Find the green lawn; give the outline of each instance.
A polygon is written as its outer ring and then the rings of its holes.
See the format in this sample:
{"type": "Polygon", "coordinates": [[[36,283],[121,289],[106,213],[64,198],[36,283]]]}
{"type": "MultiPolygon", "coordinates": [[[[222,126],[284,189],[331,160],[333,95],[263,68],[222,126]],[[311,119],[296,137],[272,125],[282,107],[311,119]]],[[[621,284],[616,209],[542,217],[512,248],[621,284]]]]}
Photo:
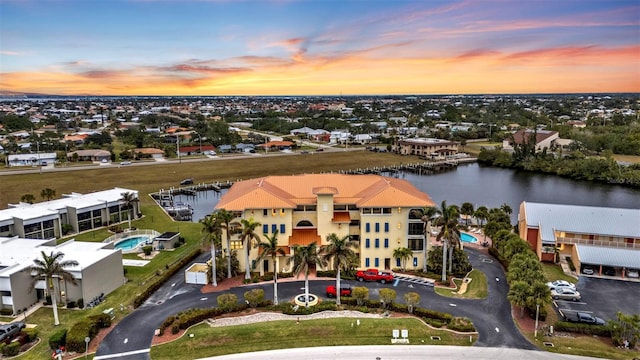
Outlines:
{"type": "Polygon", "coordinates": [[[577,283],[577,279],[569,275],[565,274],[559,264],[555,264],[541,263],[544,274],[548,281],[563,280],[573,283],[577,283]]]}
{"type": "MultiPolygon", "coordinates": [[[[471,345],[468,335],[457,335],[443,330],[433,330],[414,318],[361,319],[359,326],[351,327],[355,319],[346,318],[296,321],[278,321],[238,326],[219,327],[213,328],[205,324],[199,324],[188,330],[184,336],[174,342],[152,347],[150,357],[155,360],[168,359],[190,359],[228,354],[288,348],[349,345],[391,345],[392,329],[408,329],[410,342],[414,345],[471,345]],[[440,336],[441,341],[431,340],[431,336],[440,336]]],[[[478,336],[473,336],[474,342],[478,336]]]]}
{"type": "Polygon", "coordinates": [[[472,281],[468,283],[466,292],[462,294],[458,294],[457,292],[462,283],[462,279],[455,279],[454,282],[457,286],[457,289],[453,290],[448,288],[439,287],[435,287],[435,292],[439,295],[447,297],[458,298],[479,299],[486,298],[488,294],[487,280],[485,274],[478,270],[472,270],[468,277],[472,279],[472,281]]]}

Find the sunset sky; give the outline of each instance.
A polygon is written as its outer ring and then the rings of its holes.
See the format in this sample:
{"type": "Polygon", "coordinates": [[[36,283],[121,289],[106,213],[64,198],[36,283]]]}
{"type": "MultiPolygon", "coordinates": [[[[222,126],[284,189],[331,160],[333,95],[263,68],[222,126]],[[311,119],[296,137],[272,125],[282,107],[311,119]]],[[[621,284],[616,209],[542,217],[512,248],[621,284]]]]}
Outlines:
{"type": "Polygon", "coordinates": [[[273,0],[253,1],[231,0],[170,1],[163,0],[0,0],[0,91],[29,92],[66,95],[79,94],[104,95],[300,95],[548,93],[603,92],[640,92],[640,1],[606,0],[451,1],[353,0],[273,0]]]}

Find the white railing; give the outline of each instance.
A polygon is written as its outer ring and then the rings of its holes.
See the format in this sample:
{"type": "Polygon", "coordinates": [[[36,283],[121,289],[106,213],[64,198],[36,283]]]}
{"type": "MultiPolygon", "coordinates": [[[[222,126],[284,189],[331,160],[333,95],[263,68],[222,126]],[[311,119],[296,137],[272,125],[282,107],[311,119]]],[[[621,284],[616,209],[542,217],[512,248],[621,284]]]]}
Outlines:
{"type": "Polygon", "coordinates": [[[596,246],[617,248],[640,249],[640,243],[628,243],[621,239],[620,241],[583,239],[566,237],[558,237],[558,243],[569,244],[574,244],[591,245],[596,246]]]}
{"type": "Polygon", "coordinates": [[[148,235],[152,239],[162,234],[157,231],[146,229],[141,229],[137,230],[126,231],[119,233],[117,233],[103,240],[103,243],[107,243],[114,242],[127,238],[142,235],[148,235]]]}

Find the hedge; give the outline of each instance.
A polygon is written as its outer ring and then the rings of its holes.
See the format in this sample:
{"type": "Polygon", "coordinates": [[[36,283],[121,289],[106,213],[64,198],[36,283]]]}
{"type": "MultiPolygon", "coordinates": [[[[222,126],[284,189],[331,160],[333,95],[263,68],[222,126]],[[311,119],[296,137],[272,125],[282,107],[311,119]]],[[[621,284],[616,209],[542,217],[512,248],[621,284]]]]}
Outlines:
{"type": "Polygon", "coordinates": [[[60,329],[52,334],[49,338],[49,345],[52,350],[56,350],[57,349],[61,346],[65,346],[66,342],[67,329],[60,329]]]}
{"type": "Polygon", "coordinates": [[[580,323],[576,323],[559,321],[554,326],[554,331],[560,331],[578,333],[582,334],[595,335],[605,337],[611,337],[611,332],[608,326],[604,325],[596,325],[580,323]]]}
{"type": "Polygon", "coordinates": [[[11,343],[7,345],[2,347],[2,355],[8,357],[12,357],[18,355],[20,350],[21,344],[18,342],[11,342],[11,343]]]}
{"type": "Polygon", "coordinates": [[[27,342],[31,342],[37,339],[38,335],[38,330],[35,328],[24,328],[23,330],[22,328],[22,333],[26,334],[27,338],[27,342]]]}
{"type": "Polygon", "coordinates": [[[155,281],[149,286],[141,293],[137,295],[133,302],[133,306],[136,308],[140,306],[157,290],[165,283],[176,273],[194,259],[201,254],[201,250],[202,249],[198,248],[193,250],[190,254],[185,255],[179,262],[165,272],[155,281]]]}
{"type": "Polygon", "coordinates": [[[97,335],[101,328],[105,328],[111,326],[111,319],[109,315],[105,314],[97,314],[89,317],[75,324],[67,333],[65,346],[68,351],[77,352],[84,352],[86,347],[85,338],[88,337],[92,339],[97,335]]]}

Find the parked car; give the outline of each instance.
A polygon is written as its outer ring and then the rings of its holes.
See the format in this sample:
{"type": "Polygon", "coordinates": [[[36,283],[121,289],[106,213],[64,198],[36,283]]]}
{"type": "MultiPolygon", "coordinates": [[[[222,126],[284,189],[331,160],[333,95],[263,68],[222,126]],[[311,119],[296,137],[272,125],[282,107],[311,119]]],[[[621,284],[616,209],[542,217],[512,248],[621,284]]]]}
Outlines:
{"type": "Polygon", "coordinates": [[[180,182],[180,185],[189,185],[193,184],[193,180],[192,178],[188,178],[183,180],[180,182]]]}
{"type": "Polygon", "coordinates": [[[575,290],[576,288],[575,284],[572,283],[564,280],[558,280],[551,282],[547,282],[546,284],[549,288],[551,290],[562,288],[566,288],[570,289],[575,290]]]}
{"type": "Polygon", "coordinates": [[[638,278],[639,276],[639,270],[637,269],[628,269],[626,275],[630,278],[638,278]]]}
{"type": "Polygon", "coordinates": [[[604,275],[611,276],[615,276],[616,274],[616,272],[614,268],[609,266],[603,266],[602,269],[604,275]]]}
{"type": "Polygon", "coordinates": [[[322,152],[325,150],[322,148],[318,148],[317,147],[316,152],[322,152]]]}
{"type": "Polygon", "coordinates": [[[583,265],[582,268],[582,273],[588,275],[593,275],[595,272],[594,268],[592,266],[588,265],[583,265]]]}
{"type": "Polygon", "coordinates": [[[3,342],[12,340],[16,335],[20,333],[21,330],[25,328],[25,322],[17,322],[1,325],[0,326],[0,343],[3,342]]]}
{"type": "Polygon", "coordinates": [[[573,322],[590,324],[595,325],[606,325],[604,320],[589,313],[582,312],[565,311],[561,313],[566,321],[573,322]]]}
{"type": "Polygon", "coordinates": [[[551,295],[553,299],[558,300],[558,299],[565,300],[577,301],[581,300],[581,296],[579,292],[573,289],[569,288],[556,288],[551,290],[551,295]]]}
{"type": "MultiPolygon", "coordinates": [[[[330,285],[326,287],[326,293],[327,297],[331,298],[336,297],[336,293],[337,294],[335,285],[330,285]]],[[[351,296],[352,292],[352,290],[350,286],[341,286],[340,291],[340,296],[351,296]]]]}
{"type": "Polygon", "coordinates": [[[361,270],[357,271],[356,276],[357,280],[362,282],[363,281],[378,281],[384,284],[384,283],[393,281],[393,273],[386,271],[381,271],[377,269],[368,269],[366,270],[361,270]]]}
{"type": "Polygon", "coordinates": [[[123,161],[119,163],[121,164],[119,165],[129,165],[132,163],[129,161],[123,161]]]}

